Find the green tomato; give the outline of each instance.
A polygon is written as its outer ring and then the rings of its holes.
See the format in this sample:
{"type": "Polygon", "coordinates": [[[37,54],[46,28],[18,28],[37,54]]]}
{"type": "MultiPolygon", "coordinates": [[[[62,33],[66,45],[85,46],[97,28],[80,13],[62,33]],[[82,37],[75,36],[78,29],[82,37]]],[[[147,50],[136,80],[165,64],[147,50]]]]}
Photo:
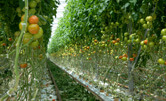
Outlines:
{"type": "Polygon", "coordinates": [[[16,10],[17,13],[21,13],[21,8],[19,7],[17,7],[16,10]]]}
{"type": "Polygon", "coordinates": [[[126,32],[125,31],[124,36],[128,36],[129,34],[130,33],[126,32]]]}
{"type": "Polygon", "coordinates": [[[100,32],[103,34],[106,32],[102,31],[100,32]]]}
{"type": "Polygon", "coordinates": [[[31,2],[29,4],[30,8],[35,8],[37,6],[37,2],[33,0],[31,0],[31,2]]]}
{"type": "Polygon", "coordinates": [[[115,25],[118,26],[119,26],[119,22],[116,22],[115,25]]]}
{"type": "Polygon", "coordinates": [[[118,56],[116,56],[115,59],[118,59],[118,56]]]}
{"type": "Polygon", "coordinates": [[[143,28],[147,29],[148,27],[148,25],[147,24],[143,24],[143,28]]]}
{"type": "Polygon", "coordinates": [[[134,36],[132,33],[129,37],[129,39],[132,39],[134,36]]]}
{"type": "Polygon", "coordinates": [[[123,39],[126,41],[129,39],[126,37],[123,39]]]}
{"type": "Polygon", "coordinates": [[[148,16],[146,17],[146,21],[152,22],[151,21],[153,20],[152,16],[148,16]]]}
{"type": "Polygon", "coordinates": [[[114,24],[114,22],[111,22],[112,27],[114,24]]]}
{"type": "Polygon", "coordinates": [[[141,19],[140,20],[141,25],[142,24],[146,23],[145,22],[143,18],[141,19]]]}
{"type": "Polygon", "coordinates": [[[37,34],[33,34],[34,38],[34,40],[41,38],[43,35],[43,30],[40,26],[40,28],[37,34]]]}
{"type": "Polygon", "coordinates": [[[105,30],[108,30],[108,27],[105,27],[105,30]]]}
{"type": "Polygon", "coordinates": [[[165,34],[162,38],[163,41],[166,41],[166,36],[165,34]]]}
{"type": "Polygon", "coordinates": [[[141,43],[139,43],[143,46],[144,45],[144,41],[141,41],[141,43]]]}
{"type": "Polygon", "coordinates": [[[147,49],[147,45],[143,45],[143,49],[147,49]]]}
{"type": "Polygon", "coordinates": [[[166,28],[165,28],[161,30],[161,34],[164,35],[166,35],[166,28]]]}
{"type": "Polygon", "coordinates": [[[115,46],[118,46],[119,44],[120,43],[115,43],[115,46]]]}
{"type": "Polygon", "coordinates": [[[20,35],[20,31],[16,31],[14,34],[15,37],[18,37],[20,35]]]}
{"type": "Polygon", "coordinates": [[[137,43],[141,42],[140,41],[140,39],[138,38],[134,41],[137,43]]]}
{"type": "Polygon", "coordinates": [[[25,8],[26,7],[22,8],[22,11],[25,12],[25,8]]]}
{"type": "Polygon", "coordinates": [[[33,35],[27,32],[27,33],[24,34],[23,39],[23,44],[24,44],[28,43],[31,39],[33,35]]]}
{"type": "Polygon", "coordinates": [[[161,58],[159,59],[158,60],[159,65],[160,64],[164,64],[166,62],[161,58]]]}
{"type": "Polygon", "coordinates": [[[25,44],[29,42],[30,40],[30,38],[23,38],[23,44],[25,44]]]}
{"type": "Polygon", "coordinates": [[[150,42],[147,44],[151,47],[154,47],[154,42],[150,42]]]}
{"type": "Polygon", "coordinates": [[[36,48],[39,44],[38,40],[34,41],[29,45],[33,48],[36,48]]]}
{"type": "Polygon", "coordinates": [[[30,38],[31,39],[33,35],[27,32],[27,33],[24,34],[23,38],[30,38]]]}
{"type": "Polygon", "coordinates": [[[40,0],[34,0],[38,3],[42,1],[40,0]]]}
{"type": "Polygon", "coordinates": [[[131,43],[131,40],[128,40],[127,42],[128,44],[131,43]]]}
{"type": "Polygon", "coordinates": [[[122,57],[122,60],[125,61],[127,60],[127,57],[122,57]]]}
{"type": "Polygon", "coordinates": [[[32,15],[36,13],[36,10],[33,8],[29,10],[29,14],[33,14],[32,15]]]}

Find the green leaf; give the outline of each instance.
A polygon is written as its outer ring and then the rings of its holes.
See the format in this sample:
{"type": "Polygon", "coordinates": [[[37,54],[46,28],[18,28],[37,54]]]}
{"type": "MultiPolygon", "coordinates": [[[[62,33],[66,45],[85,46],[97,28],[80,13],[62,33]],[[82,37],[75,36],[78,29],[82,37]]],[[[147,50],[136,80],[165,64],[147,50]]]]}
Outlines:
{"type": "Polygon", "coordinates": [[[118,4],[121,0],[116,0],[118,4]]]}
{"type": "Polygon", "coordinates": [[[131,3],[126,3],[123,7],[122,5],[122,9],[123,9],[127,8],[130,4],[131,3]]]}
{"type": "Polygon", "coordinates": [[[137,0],[130,0],[130,3],[133,3],[135,5],[137,2],[137,0]]]}

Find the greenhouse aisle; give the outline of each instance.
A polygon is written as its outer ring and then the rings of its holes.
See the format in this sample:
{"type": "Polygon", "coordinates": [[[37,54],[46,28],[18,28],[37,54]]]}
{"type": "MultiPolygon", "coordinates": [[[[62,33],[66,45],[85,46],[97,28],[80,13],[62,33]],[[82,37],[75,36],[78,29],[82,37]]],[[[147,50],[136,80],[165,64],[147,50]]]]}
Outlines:
{"type": "Polygon", "coordinates": [[[166,0],[0,0],[0,101],[166,101],[166,19],[166,0]]]}
{"type": "Polygon", "coordinates": [[[40,96],[39,94],[40,98],[39,96],[40,99],[38,100],[43,101],[57,101],[57,94],[58,90],[57,92],[55,88],[56,84],[55,86],[51,78],[47,68],[44,69],[45,73],[44,72],[43,77],[41,83],[41,88],[39,92],[40,96]]]}

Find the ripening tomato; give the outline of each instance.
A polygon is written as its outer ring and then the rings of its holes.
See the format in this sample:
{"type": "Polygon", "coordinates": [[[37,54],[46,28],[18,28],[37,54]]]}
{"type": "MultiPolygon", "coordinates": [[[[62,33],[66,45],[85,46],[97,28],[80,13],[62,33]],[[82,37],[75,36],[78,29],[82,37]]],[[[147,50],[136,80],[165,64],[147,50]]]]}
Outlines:
{"type": "Polygon", "coordinates": [[[26,14],[22,15],[21,20],[22,21],[24,21],[25,15],[26,14]]]}
{"type": "Polygon", "coordinates": [[[166,62],[165,60],[165,64],[166,66],[166,62]]]}
{"type": "Polygon", "coordinates": [[[30,24],[37,24],[39,22],[39,18],[35,15],[31,15],[33,16],[30,16],[28,20],[30,24]]]}
{"type": "Polygon", "coordinates": [[[96,38],[94,41],[95,42],[97,42],[96,38]]]}
{"type": "Polygon", "coordinates": [[[27,63],[22,63],[24,64],[20,64],[21,69],[22,68],[26,68],[27,67],[27,63]]]}
{"type": "Polygon", "coordinates": [[[117,38],[116,41],[119,42],[120,40],[120,38],[117,38]]]}
{"type": "Polygon", "coordinates": [[[117,42],[114,40],[111,42],[114,44],[117,42]]]}
{"type": "Polygon", "coordinates": [[[32,34],[37,34],[39,30],[39,25],[37,24],[30,24],[28,27],[28,31],[32,34]]]}
{"type": "Polygon", "coordinates": [[[122,56],[127,58],[129,56],[126,54],[122,54],[124,55],[122,56]]]}

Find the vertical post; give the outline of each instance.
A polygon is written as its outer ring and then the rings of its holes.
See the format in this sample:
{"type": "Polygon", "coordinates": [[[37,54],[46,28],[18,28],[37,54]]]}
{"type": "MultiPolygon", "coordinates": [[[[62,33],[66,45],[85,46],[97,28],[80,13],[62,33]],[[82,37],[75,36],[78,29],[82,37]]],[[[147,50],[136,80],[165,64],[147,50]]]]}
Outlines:
{"type": "MultiPolygon", "coordinates": [[[[133,95],[134,87],[134,83],[132,71],[132,62],[128,59],[128,75],[129,85],[128,83],[129,87],[129,92],[132,96],[133,95]]],[[[129,59],[131,57],[132,53],[132,44],[131,42],[128,46],[128,57],[129,59]]],[[[130,22],[128,26],[129,30],[128,28],[129,32],[129,36],[130,35],[132,34],[132,22],[130,18],[130,22]]]]}

